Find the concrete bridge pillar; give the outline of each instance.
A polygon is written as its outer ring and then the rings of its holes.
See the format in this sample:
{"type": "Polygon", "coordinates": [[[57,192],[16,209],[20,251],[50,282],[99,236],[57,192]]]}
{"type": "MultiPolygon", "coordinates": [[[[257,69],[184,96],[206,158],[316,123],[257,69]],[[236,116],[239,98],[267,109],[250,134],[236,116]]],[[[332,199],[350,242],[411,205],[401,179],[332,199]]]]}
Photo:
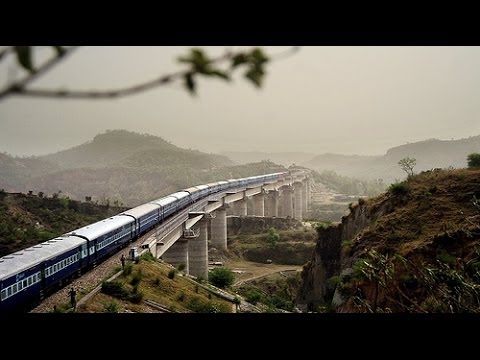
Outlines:
{"type": "Polygon", "coordinates": [[[253,211],[255,216],[259,216],[263,217],[265,215],[264,210],[264,195],[263,190],[262,192],[258,194],[253,196],[253,211]]]}
{"type": "Polygon", "coordinates": [[[189,251],[189,270],[190,274],[197,277],[201,277],[204,279],[208,279],[208,243],[207,220],[203,219],[197,223],[200,231],[198,237],[189,241],[188,249],[189,251]]]}
{"type": "Polygon", "coordinates": [[[302,220],[302,208],[303,210],[302,199],[303,187],[301,182],[295,182],[294,185],[294,218],[298,220],[302,220]]]}
{"type": "Polygon", "coordinates": [[[234,203],[236,207],[236,215],[239,216],[247,216],[247,203],[246,199],[241,199],[243,200],[238,200],[238,201],[234,203]]]}
{"type": "Polygon", "coordinates": [[[162,255],[162,259],[176,267],[182,264],[185,266],[184,271],[189,275],[189,253],[188,249],[189,245],[188,239],[180,238],[162,255]]]}
{"type": "Polygon", "coordinates": [[[253,200],[251,197],[246,197],[247,207],[247,216],[252,216],[254,215],[254,211],[253,200]]]}
{"type": "Polygon", "coordinates": [[[234,205],[229,204],[230,206],[226,208],[226,215],[228,216],[235,215],[236,211],[236,206],[234,205]]]}
{"type": "Polygon", "coordinates": [[[279,192],[274,190],[268,192],[266,200],[265,215],[265,216],[270,217],[278,217],[278,204],[279,192]]]}
{"type": "Polygon", "coordinates": [[[222,249],[227,249],[227,230],[226,215],[226,211],[224,208],[216,209],[216,217],[211,219],[211,243],[215,248],[222,249]]]}
{"type": "Polygon", "coordinates": [[[287,186],[282,189],[282,194],[281,198],[282,204],[282,210],[281,217],[289,217],[293,218],[293,200],[292,198],[293,190],[291,186],[287,186]]]}
{"type": "Polygon", "coordinates": [[[303,215],[306,215],[308,208],[308,179],[307,179],[303,181],[302,201],[302,211],[303,215]]]}

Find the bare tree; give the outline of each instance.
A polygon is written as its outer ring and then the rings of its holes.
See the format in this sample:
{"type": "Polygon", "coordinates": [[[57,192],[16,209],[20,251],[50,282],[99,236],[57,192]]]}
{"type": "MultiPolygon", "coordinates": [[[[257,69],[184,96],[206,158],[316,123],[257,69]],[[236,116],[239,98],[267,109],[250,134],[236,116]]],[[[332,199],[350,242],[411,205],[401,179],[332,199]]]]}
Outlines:
{"type": "Polygon", "coordinates": [[[187,69],[155,78],[145,82],[108,90],[95,90],[91,91],[37,88],[31,88],[31,83],[42,75],[58,65],[63,60],[73,53],[78,47],[70,47],[52,46],[53,51],[51,57],[43,63],[37,66],[33,62],[33,46],[12,46],[0,50],[0,62],[9,56],[15,56],[18,66],[24,69],[28,72],[26,76],[19,80],[10,83],[0,90],[0,101],[9,96],[25,96],[45,98],[94,99],[110,99],[128,96],[181,80],[189,93],[193,95],[196,93],[198,76],[216,78],[226,81],[231,81],[233,72],[242,67],[245,71],[243,76],[257,87],[261,87],[266,73],[265,67],[268,62],[293,54],[298,48],[294,47],[286,51],[268,57],[261,48],[254,48],[248,51],[241,51],[235,52],[227,51],[221,56],[212,59],[201,49],[191,49],[188,55],[177,58],[179,63],[188,65],[187,69]]]}
{"type": "Polygon", "coordinates": [[[406,172],[408,177],[412,176],[414,175],[413,170],[413,169],[416,165],[416,160],[415,158],[405,157],[398,162],[398,164],[402,170],[406,172]]]}

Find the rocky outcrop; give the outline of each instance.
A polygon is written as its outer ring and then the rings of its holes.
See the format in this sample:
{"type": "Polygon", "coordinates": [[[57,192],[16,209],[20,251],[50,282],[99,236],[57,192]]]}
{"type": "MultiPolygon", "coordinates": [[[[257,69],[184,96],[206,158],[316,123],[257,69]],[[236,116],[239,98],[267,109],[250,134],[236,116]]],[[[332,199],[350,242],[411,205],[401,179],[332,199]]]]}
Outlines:
{"type": "Polygon", "coordinates": [[[370,208],[363,204],[351,208],[351,213],[347,216],[342,218],[342,222],[337,225],[318,230],[318,240],[311,260],[304,267],[302,274],[302,284],[298,293],[297,302],[300,307],[312,309],[319,305],[331,300],[333,293],[330,293],[327,284],[330,277],[340,274],[341,268],[348,268],[353,260],[349,259],[349,264],[342,263],[341,254],[341,245],[343,241],[352,241],[373,221],[387,211],[387,207],[382,205],[374,208],[370,208]]]}

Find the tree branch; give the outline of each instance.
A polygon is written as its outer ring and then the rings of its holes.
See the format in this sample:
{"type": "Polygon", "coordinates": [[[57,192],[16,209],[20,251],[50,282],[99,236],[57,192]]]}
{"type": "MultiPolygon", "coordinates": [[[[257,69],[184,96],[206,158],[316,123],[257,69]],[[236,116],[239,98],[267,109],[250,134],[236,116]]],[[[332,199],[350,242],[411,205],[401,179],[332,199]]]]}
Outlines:
{"type": "Polygon", "coordinates": [[[9,95],[23,93],[21,92],[26,91],[25,87],[30,83],[45,73],[53,67],[63,60],[77,48],[75,47],[71,47],[64,50],[66,51],[61,55],[53,57],[47,61],[42,65],[35,71],[30,74],[23,79],[7,86],[4,90],[0,91],[0,100],[5,97],[9,95]]]}
{"type": "MultiPolygon", "coordinates": [[[[141,83],[121,88],[106,90],[64,90],[60,89],[56,90],[52,89],[27,89],[25,86],[54,65],[66,55],[59,58],[55,58],[42,66],[40,69],[24,80],[11,85],[4,90],[0,92],[0,102],[5,96],[11,95],[50,98],[65,99],[105,99],[118,98],[136,94],[142,92],[170,83],[174,80],[184,77],[193,72],[191,68],[187,70],[165,75],[158,78],[141,83]]],[[[270,57],[269,61],[273,60],[277,60],[291,55],[298,51],[299,47],[293,47],[289,49],[276,54],[270,57]]],[[[223,55],[209,61],[208,64],[220,63],[234,58],[237,54],[228,51],[223,55]]],[[[228,69],[225,74],[230,75],[233,69],[228,69]]],[[[67,50],[71,53],[72,48],[67,50]]]]}

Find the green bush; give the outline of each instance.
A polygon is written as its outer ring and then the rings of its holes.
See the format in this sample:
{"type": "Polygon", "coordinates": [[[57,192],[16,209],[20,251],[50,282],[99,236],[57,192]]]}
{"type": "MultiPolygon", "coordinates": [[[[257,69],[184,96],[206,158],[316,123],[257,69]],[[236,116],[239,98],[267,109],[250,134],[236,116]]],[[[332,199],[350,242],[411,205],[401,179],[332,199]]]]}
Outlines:
{"type": "Polygon", "coordinates": [[[131,294],[128,299],[131,302],[136,304],[140,303],[143,299],[144,295],[142,292],[138,292],[138,290],[135,294],[131,294]]]}
{"type": "Polygon", "coordinates": [[[116,281],[111,281],[113,282],[106,282],[102,283],[102,285],[101,292],[106,294],[121,299],[128,299],[129,295],[128,291],[124,288],[122,284],[116,281]]]}
{"type": "Polygon", "coordinates": [[[143,277],[143,275],[141,271],[141,269],[139,269],[135,274],[130,282],[131,285],[133,286],[137,286],[139,284],[143,277]]]}
{"type": "Polygon", "coordinates": [[[230,270],[224,267],[218,267],[220,268],[216,268],[209,272],[209,281],[214,285],[220,288],[224,288],[233,284],[233,282],[235,278],[234,273],[230,270]]]}
{"type": "Polygon", "coordinates": [[[388,190],[392,195],[397,196],[403,196],[408,194],[410,190],[406,182],[398,182],[400,183],[395,183],[391,184],[388,190]]]}
{"type": "Polygon", "coordinates": [[[177,268],[179,272],[180,271],[183,271],[186,267],[187,266],[183,263],[181,264],[179,264],[177,268]]]}
{"type": "Polygon", "coordinates": [[[125,267],[123,271],[123,276],[127,276],[131,274],[133,266],[131,263],[127,263],[125,266],[125,267]]]}
{"type": "Polygon", "coordinates": [[[246,301],[254,305],[259,301],[260,301],[262,297],[262,293],[258,290],[254,288],[251,288],[246,292],[245,297],[246,301]]]}
{"type": "Polygon", "coordinates": [[[473,153],[468,155],[467,160],[468,166],[469,168],[473,168],[480,167],[480,153],[473,153]]]}
{"type": "Polygon", "coordinates": [[[109,303],[104,305],[104,311],[108,313],[118,313],[120,308],[118,303],[114,301],[113,301],[109,303]]]}

